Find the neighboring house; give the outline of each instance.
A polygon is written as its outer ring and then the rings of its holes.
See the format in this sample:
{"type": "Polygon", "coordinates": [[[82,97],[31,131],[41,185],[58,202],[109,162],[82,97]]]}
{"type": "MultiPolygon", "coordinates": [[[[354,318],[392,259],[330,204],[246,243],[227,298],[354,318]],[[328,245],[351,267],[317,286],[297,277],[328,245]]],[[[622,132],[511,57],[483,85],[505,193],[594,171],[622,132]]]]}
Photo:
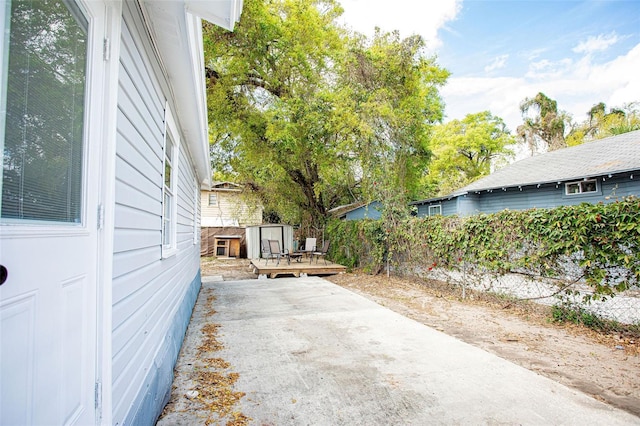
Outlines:
{"type": "Polygon", "coordinates": [[[14,1],[0,7],[2,36],[0,83],[0,144],[4,147],[0,220],[0,424],[56,424],[153,425],[170,395],[174,367],[200,286],[200,187],[210,179],[201,17],[231,30],[239,17],[243,0],[200,1],[196,0],[80,0],[14,1]]]}
{"type": "Polygon", "coordinates": [[[237,184],[229,182],[214,182],[211,186],[211,190],[202,190],[200,197],[202,212],[201,227],[230,227],[228,226],[243,227],[262,224],[262,206],[250,206],[241,198],[242,187],[237,184]]]}
{"type": "Polygon", "coordinates": [[[530,157],[507,166],[446,196],[423,200],[411,203],[417,207],[419,216],[428,216],[437,214],[466,216],[481,213],[494,213],[505,209],[518,210],[533,208],[548,208],[564,205],[574,205],[582,203],[612,202],[621,197],[640,194],[640,130],[530,157]]]}
{"type": "Polygon", "coordinates": [[[247,252],[246,227],[262,224],[262,206],[249,206],[241,196],[242,186],[231,182],[214,182],[209,190],[201,190],[200,201],[202,213],[201,226],[201,256],[228,257],[232,258],[245,257],[247,252]]]}
{"type": "Polygon", "coordinates": [[[359,202],[333,208],[329,212],[332,216],[342,220],[348,220],[371,219],[376,220],[381,218],[382,204],[378,201],[374,201],[369,203],[365,203],[359,202]]]}

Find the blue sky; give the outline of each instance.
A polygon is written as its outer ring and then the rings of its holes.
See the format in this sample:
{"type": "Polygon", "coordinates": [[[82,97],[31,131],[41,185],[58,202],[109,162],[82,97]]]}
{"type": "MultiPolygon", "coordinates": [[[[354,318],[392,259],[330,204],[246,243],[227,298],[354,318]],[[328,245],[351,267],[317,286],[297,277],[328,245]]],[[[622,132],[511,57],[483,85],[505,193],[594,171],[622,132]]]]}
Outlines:
{"type": "Polygon", "coordinates": [[[357,31],[371,35],[376,25],[387,31],[398,29],[404,37],[418,32],[427,40],[427,53],[437,55],[438,63],[453,73],[441,93],[446,103],[446,120],[462,118],[467,114],[487,110],[504,119],[512,132],[523,121],[518,107],[521,101],[542,92],[558,102],[559,108],[572,114],[574,121],[583,122],[590,107],[601,101],[612,107],[620,107],[627,103],[640,100],[640,0],[394,0],[340,0],[345,10],[344,22],[357,31]]]}

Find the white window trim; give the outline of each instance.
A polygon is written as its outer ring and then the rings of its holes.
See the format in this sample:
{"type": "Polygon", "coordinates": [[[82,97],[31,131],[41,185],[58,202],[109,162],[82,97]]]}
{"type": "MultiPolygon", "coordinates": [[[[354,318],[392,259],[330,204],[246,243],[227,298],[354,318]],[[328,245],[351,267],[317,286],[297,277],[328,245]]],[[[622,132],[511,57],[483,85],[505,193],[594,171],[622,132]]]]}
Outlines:
{"type": "Polygon", "coordinates": [[[173,256],[177,253],[177,189],[180,148],[180,138],[173,115],[167,104],[165,111],[165,133],[163,151],[162,176],[162,211],[161,234],[162,258],[167,258],[173,256]],[[165,167],[167,143],[167,136],[170,136],[173,143],[173,151],[171,157],[171,179],[170,186],[172,191],[171,198],[170,236],[170,240],[168,244],[164,244],[165,238],[165,229],[164,225],[165,219],[165,197],[166,193],[165,184],[165,167]]]}
{"type": "Polygon", "coordinates": [[[597,179],[584,179],[584,180],[568,182],[565,183],[565,195],[570,197],[573,196],[580,196],[598,194],[599,192],[599,183],[597,179]],[[588,182],[592,182],[595,183],[595,191],[582,191],[583,185],[588,182]],[[580,191],[575,193],[569,193],[568,189],[570,185],[578,185],[580,191]]]}
{"type": "Polygon", "coordinates": [[[440,204],[436,204],[438,205],[429,205],[428,208],[428,214],[429,218],[431,216],[442,215],[442,205],[440,204]],[[434,213],[432,213],[432,209],[435,210],[436,210],[437,207],[438,212],[434,213]]]}
{"type": "Polygon", "coordinates": [[[214,192],[210,192],[208,195],[208,206],[218,206],[219,204],[219,199],[218,194],[214,192]],[[211,196],[215,196],[215,203],[212,203],[211,200],[211,196]]]}
{"type": "Polygon", "coordinates": [[[198,215],[198,211],[200,199],[200,193],[199,186],[197,180],[194,183],[194,192],[193,215],[193,245],[197,244],[200,236],[199,233],[198,215]]]}

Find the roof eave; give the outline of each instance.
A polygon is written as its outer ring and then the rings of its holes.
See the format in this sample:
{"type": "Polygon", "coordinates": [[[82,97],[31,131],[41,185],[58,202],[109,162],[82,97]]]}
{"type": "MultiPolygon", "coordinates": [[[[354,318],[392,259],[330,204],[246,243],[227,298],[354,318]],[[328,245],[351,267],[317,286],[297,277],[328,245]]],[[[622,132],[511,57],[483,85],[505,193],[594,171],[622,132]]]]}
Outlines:
{"type": "Polygon", "coordinates": [[[176,119],[183,133],[184,143],[188,146],[196,171],[198,181],[203,188],[210,186],[212,173],[210,160],[206,95],[206,85],[204,71],[204,54],[202,30],[202,18],[210,20],[215,24],[227,29],[232,30],[240,15],[243,4],[242,0],[173,0],[163,1],[141,0],[151,19],[150,26],[162,65],[166,73],[175,108],[176,119]]]}
{"type": "Polygon", "coordinates": [[[570,177],[565,177],[557,179],[541,181],[527,182],[498,186],[493,186],[468,189],[462,193],[455,193],[455,197],[463,194],[477,192],[515,188],[530,186],[537,186],[559,184],[576,181],[599,178],[617,175],[637,172],[640,173],[640,168],[631,168],[629,169],[621,169],[621,170],[587,174],[570,177]]]}

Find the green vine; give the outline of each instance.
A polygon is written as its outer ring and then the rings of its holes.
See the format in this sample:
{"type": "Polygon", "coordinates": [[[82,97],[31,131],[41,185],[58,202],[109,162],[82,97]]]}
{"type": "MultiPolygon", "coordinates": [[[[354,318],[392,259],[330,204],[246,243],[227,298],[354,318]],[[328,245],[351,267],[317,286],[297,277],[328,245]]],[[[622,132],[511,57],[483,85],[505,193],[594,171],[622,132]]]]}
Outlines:
{"type": "Polygon", "coordinates": [[[439,216],[421,218],[393,216],[393,222],[387,217],[379,220],[345,221],[332,221],[326,230],[332,241],[334,260],[351,268],[359,267],[370,273],[379,273],[388,261],[395,272],[402,274],[437,267],[452,269],[465,262],[478,270],[501,274],[520,273],[544,277],[583,281],[593,289],[595,297],[607,297],[640,284],[640,200],[636,197],[629,197],[609,204],[583,204],[575,206],[564,206],[551,209],[534,209],[522,211],[503,211],[493,214],[481,214],[469,217],[439,216]]]}

